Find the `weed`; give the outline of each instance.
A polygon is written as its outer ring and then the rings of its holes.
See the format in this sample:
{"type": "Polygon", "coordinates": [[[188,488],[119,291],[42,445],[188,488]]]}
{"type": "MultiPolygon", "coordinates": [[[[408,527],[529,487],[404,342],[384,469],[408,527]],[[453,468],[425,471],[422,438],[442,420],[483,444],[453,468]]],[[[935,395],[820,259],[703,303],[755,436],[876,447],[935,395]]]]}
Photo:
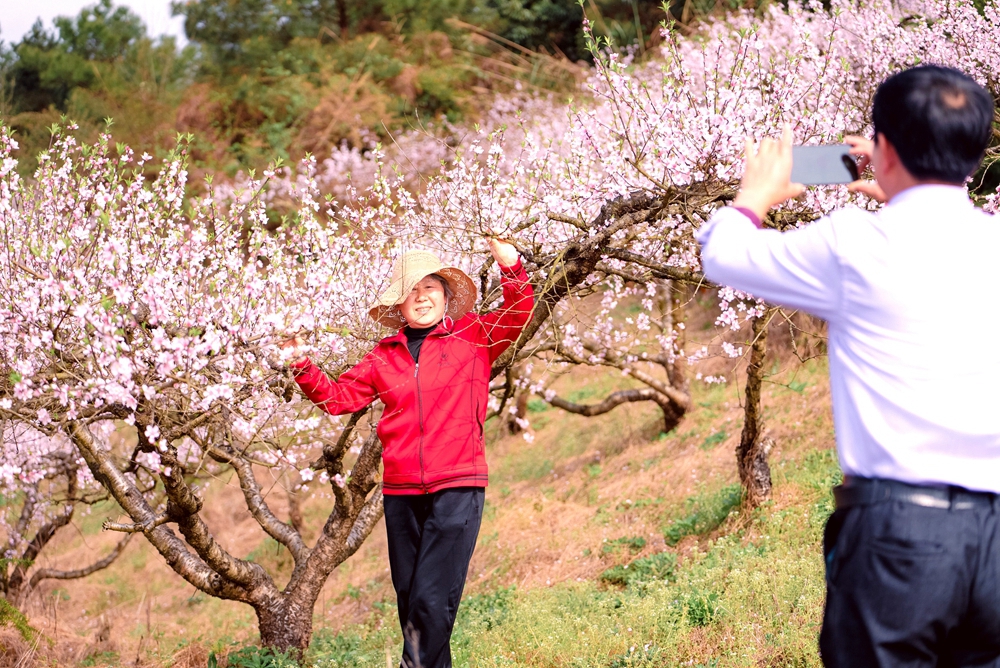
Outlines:
{"type": "Polygon", "coordinates": [[[118,652],[110,651],[104,651],[102,652],[94,653],[84,658],[80,665],[85,667],[111,665],[119,665],[119,656],[118,652]]]}
{"type": "MultiPolygon", "coordinates": [[[[269,648],[264,648],[253,646],[249,646],[240,649],[230,654],[227,659],[229,668],[299,668],[299,663],[288,653],[275,651],[269,648]]],[[[211,667],[214,653],[209,656],[209,664],[211,667]]]]}
{"type": "Polygon", "coordinates": [[[788,388],[793,391],[797,393],[802,394],[808,385],[808,383],[803,381],[793,381],[788,384],[788,388]]]}
{"type": "Polygon", "coordinates": [[[504,623],[510,613],[511,604],[514,597],[515,587],[511,586],[488,593],[469,596],[463,599],[461,606],[460,623],[457,628],[458,632],[466,632],[473,627],[482,627],[486,632],[504,623]]]}
{"type": "Polygon", "coordinates": [[[646,543],[645,538],[638,536],[633,537],[622,537],[606,542],[602,547],[601,554],[608,554],[620,551],[624,547],[633,552],[639,552],[645,547],[646,543]]]}
{"type": "Polygon", "coordinates": [[[686,600],[686,609],[688,622],[693,626],[698,627],[702,627],[706,626],[713,621],[720,608],[720,604],[719,595],[715,592],[703,592],[698,591],[690,593],[686,600]]]}
{"type": "Polygon", "coordinates": [[[677,558],[675,554],[668,552],[663,552],[635,560],[629,564],[616,566],[606,570],[599,576],[600,580],[609,584],[624,586],[643,584],[656,581],[668,581],[674,574],[677,562],[677,558]]]}
{"type": "Polygon", "coordinates": [[[724,431],[719,431],[705,438],[701,446],[704,449],[709,449],[723,442],[727,437],[727,433],[724,431]]]}
{"type": "Polygon", "coordinates": [[[538,413],[546,411],[550,409],[550,404],[542,399],[538,398],[531,398],[527,403],[527,410],[532,413],[538,413]]]}
{"type": "Polygon", "coordinates": [[[37,632],[29,623],[26,617],[23,613],[13,606],[4,598],[0,597],[0,626],[11,626],[17,630],[23,638],[27,641],[33,640],[37,632]]]}
{"type": "Polygon", "coordinates": [[[369,643],[365,643],[361,636],[353,633],[343,633],[335,634],[324,630],[316,634],[311,644],[309,654],[313,666],[325,668],[353,668],[366,665],[377,665],[377,661],[382,657],[380,652],[369,643]]]}
{"type": "Polygon", "coordinates": [[[694,509],[689,515],[670,524],[664,530],[664,536],[668,545],[674,545],[688,535],[700,535],[714,530],[729,516],[730,512],[740,504],[742,497],[742,489],[737,483],[723,488],[714,494],[700,497],[692,497],[688,499],[687,504],[694,509]]]}
{"type": "Polygon", "coordinates": [[[607,668],[634,668],[653,665],[659,650],[656,645],[648,644],[641,648],[631,646],[628,651],[613,658],[607,668]]]}

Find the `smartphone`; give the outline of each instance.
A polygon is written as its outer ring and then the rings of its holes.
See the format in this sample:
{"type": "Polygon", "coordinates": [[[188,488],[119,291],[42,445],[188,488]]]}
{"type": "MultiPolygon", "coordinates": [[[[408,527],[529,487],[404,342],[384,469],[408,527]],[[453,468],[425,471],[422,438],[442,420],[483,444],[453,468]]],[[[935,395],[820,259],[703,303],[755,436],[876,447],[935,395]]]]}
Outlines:
{"type": "Polygon", "coordinates": [[[850,146],[843,144],[832,145],[792,146],[792,164],[791,182],[812,185],[847,184],[860,178],[855,156],[850,155],[850,146]]]}

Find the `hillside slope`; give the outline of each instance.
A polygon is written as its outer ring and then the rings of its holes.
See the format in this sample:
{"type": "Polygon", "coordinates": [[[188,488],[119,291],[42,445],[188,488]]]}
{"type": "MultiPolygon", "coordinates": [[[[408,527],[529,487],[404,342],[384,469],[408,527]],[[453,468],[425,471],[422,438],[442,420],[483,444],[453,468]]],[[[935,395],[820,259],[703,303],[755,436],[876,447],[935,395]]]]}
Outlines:
{"type": "MultiPolygon", "coordinates": [[[[775,488],[774,501],[756,512],[740,512],[734,452],[742,422],[737,384],[693,387],[695,406],[675,433],[658,433],[660,418],[653,404],[628,404],[595,419],[569,415],[535,399],[529,405],[533,443],[519,436],[501,436],[499,425],[490,424],[491,481],[483,525],[455,635],[456,666],[594,666],[687,665],[700,666],[817,665],[816,644],[823,594],[820,530],[830,507],[829,486],[838,478],[825,365],[812,362],[771,377],[763,397],[768,430],[776,445],[771,457],[775,488]]],[[[81,581],[48,584],[31,598],[27,610],[32,623],[54,642],[35,648],[35,660],[61,665],[206,665],[209,650],[223,656],[232,648],[254,642],[257,624],[249,607],[208,598],[177,578],[140,538],[110,569],[81,581]]],[[[310,656],[317,666],[384,666],[387,656],[397,656],[399,641],[383,531],[381,525],[358,553],[332,575],[316,608],[316,634],[310,656]]],[[[250,555],[271,570],[288,573],[290,561],[247,515],[234,480],[219,480],[210,493],[218,499],[208,520],[234,554],[250,555]]],[[[76,521],[77,533],[64,535],[51,565],[79,563],[105,551],[115,538],[99,531],[106,508],[76,521]]],[[[556,386],[580,402],[623,380],[618,375],[579,369],[556,386]]],[[[29,649],[11,630],[4,633],[5,665],[29,649]]],[[[317,526],[328,509],[326,498],[305,502],[306,525],[317,526]]],[[[269,497],[280,513],[287,511],[281,481],[274,481],[269,497]]]]}

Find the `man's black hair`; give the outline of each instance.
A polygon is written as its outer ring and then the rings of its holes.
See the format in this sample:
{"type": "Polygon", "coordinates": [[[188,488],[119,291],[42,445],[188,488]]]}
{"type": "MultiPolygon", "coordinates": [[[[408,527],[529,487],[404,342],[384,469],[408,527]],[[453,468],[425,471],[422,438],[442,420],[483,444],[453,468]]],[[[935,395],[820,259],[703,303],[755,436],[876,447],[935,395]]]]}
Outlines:
{"type": "Polygon", "coordinates": [[[872,114],[875,134],[882,133],[895,148],[904,167],[918,179],[960,184],[978,168],[989,142],[994,114],[994,102],[990,94],[970,77],[953,68],[929,65],[907,69],[888,78],[879,86],[874,98],[872,114]]]}

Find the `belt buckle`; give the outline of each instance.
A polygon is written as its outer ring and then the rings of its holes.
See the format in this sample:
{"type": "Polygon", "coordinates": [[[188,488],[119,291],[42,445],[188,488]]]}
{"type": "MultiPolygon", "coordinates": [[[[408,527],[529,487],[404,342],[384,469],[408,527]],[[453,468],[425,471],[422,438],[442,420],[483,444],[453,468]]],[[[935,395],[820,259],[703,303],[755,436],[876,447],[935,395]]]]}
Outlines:
{"type": "Polygon", "coordinates": [[[942,509],[948,509],[953,507],[953,500],[949,499],[940,498],[931,493],[920,491],[914,491],[904,495],[905,500],[922,507],[942,509]]]}

